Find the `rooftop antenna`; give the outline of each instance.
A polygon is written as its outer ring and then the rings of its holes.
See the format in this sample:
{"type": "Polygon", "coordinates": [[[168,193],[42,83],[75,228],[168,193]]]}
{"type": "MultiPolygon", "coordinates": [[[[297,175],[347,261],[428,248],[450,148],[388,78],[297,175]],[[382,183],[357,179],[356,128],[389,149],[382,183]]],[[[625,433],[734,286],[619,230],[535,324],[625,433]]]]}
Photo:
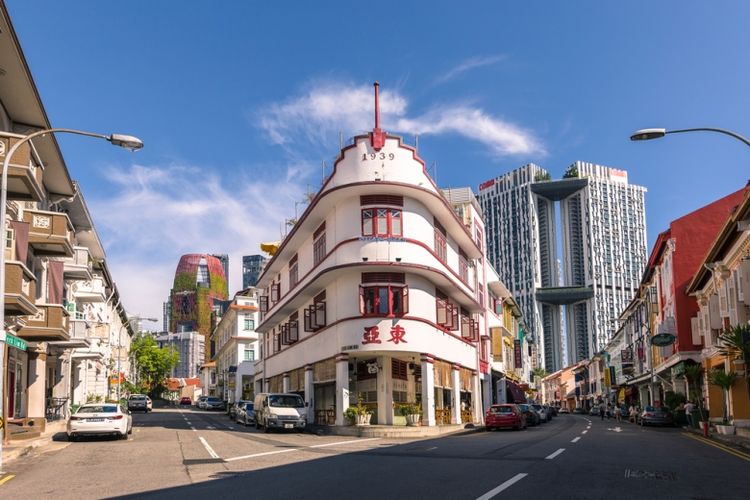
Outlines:
{"type": "Polygon", "coordinates": [[[379,95],[379,84],[376,80],[374,84],[375,119],[375,126],[371,134],[371,145],[376,152],[382,149],[385,143],[385,133],[381,130],[380,125],[379,95]]]}
{"type": "Polygon", "coordinates": [[[419,147],[419,134],[415,134],[415,151],[419,152],[418,151],[419,147]]]}

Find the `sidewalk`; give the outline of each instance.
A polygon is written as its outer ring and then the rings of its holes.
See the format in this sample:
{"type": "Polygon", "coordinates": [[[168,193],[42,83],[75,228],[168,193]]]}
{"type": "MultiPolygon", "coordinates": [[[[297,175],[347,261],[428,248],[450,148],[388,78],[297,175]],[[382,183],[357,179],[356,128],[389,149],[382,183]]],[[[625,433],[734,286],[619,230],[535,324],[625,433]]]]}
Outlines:
{"type": "MultiPolygon", "coordinates": [[[[750,438],[737,435],[723,435],[709,430],[708,438],[729,446],[735,447],[744,451],[750,450],[750,438]]],[[[703,437],[705,437],[702,430],[691,428],[686,426],[682,428],[688,432],[703,437]]]]}
{"type": "Polygon", "coordinates": [[[4,466],[9,462],[30,453],[36,449],[41,448],[45,451],[54,442],[64,447],[68,445],[65,435],[66,427],[66,423],[63,419],[59,421],[51,422],[46,423],[45,432],[39,437],[34,439],[24,440],[14,440],[3,446],[2,451],[2,462],[4,466]]]}

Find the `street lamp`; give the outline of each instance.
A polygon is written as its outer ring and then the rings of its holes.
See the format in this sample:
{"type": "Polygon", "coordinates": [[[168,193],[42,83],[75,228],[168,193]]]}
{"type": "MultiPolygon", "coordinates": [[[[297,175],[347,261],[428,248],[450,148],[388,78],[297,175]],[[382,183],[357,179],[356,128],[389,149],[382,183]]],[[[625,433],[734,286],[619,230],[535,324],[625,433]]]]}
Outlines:
{"type": "MultiPolygon", "coordinates": [[[[37,137],[57,133],[67,133],[104,139],[115,145],[135,151],[143,147],[143,142],[136,137],[122,134],[116,134],[106,135],[65,128],[51,128],[37,131],[26,136],[17,142],[7,151],[2,167],[2,179],[0,187],[0,228],[2,228],[2,238],[3,246],[6,238],[5,228],[7,193],[7,178],[10,160],[19,147],[37,137]]],[[[5,306],[5,252],[0,250],[0,348],[0,352],[4,352],[5,348],[4,344],[6,337],[4,324],[5,320],[4,310],[5,306]]],[[[0,422],[4,422],[3,408],[5,395],[2,390],[4,371],[4,353],[0,357],[0,393],[2,397],[0,403],[0,422]]],[[[4,434],[4,429],[0,427],[0,467],[2,467],[2,438],[4,434]]]]}
{"type": "Polygon", "coordinates": [[[640,141],[661,138],[668,134],[702,131],[716,132],[731,136],[739,140],[748,146],[750,146],[750,140],[741,135],[726,129],[714,128],[696,128],[672,130],[667,130],[663,128],[648,128],[639,130],[633,133],[629,138],[633,141],[640,141]]]}

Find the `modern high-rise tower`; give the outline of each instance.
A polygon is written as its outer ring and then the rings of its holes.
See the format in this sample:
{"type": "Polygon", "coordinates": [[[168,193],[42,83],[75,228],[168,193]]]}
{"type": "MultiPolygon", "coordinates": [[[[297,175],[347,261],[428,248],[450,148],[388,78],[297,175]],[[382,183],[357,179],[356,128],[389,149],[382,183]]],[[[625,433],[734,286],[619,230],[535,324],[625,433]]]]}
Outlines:
{"type": "Polygon", "coordinates": [[[554,372],[563,366],[562,313],[561,306],[565,306],[567,362],[573,363],[589,357],[600,350],[614,333],[616,319],[635,293],[646,261],[645,188],[628,183],[627,172],[584,162],[576,162],[567,169],[563,179],[552,181],[548,172],[537,165],[530,164],[479,185],[479,198],[487,223],[488,257],[519,301],[532,334],[540,341],[543,367],[554,372]],[[557,201],[560,205],[560,229],[562,244],[562,270],[558,265],[557,233],[557,201]]]}
{"type": "Polygon", "coordinates": [[[251,255],[249,256],[243,256],[242,261],[243,290],[249,287],[255,286],[261,271],[265,265],[267,258],[261,255],[251,255]]]}

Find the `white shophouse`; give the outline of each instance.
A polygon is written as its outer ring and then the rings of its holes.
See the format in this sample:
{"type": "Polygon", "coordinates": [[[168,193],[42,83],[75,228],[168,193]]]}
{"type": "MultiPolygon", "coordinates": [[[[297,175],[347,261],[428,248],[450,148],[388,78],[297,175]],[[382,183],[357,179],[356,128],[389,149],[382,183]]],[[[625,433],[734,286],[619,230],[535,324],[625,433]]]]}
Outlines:
{"type": "Polygon", "coordinates": [[[259,347],[258,334],[255,330],[258,319],[258,290],[254,288],[248,288],[237,293],[232,302],[224,313],[211,335],[213,346],[216,380],[218,388],[218,396],[231,403],[243,399],[252,399],[254,392],[255,363],[259,347]]]}
{"type": "Polygon", "coordinates": [[[478,349],[479,341],[486,329],[487,300],[484,249],[484,228],[478,205],[469,190],[443,193],[431,179],[415,149],[403,144],[400,138],[383,133],[377,125],[370,134],[355,137],[352,144],[341,150],[330,176],[266,266],[259,279],[261,320],[256,330],[262,333],[264,358],[258,363],[257,390],[297,392],[309,403],[308,420],[321,424],[344,425],[343,410],[360,401],[373,411],[372,423],[391,425],[401,423],[397,410],[402,403],[418,403],[423,407],[422,426],[481,421],[483,416],[479,372],[489,371],[489,349],[478,349]]]}

